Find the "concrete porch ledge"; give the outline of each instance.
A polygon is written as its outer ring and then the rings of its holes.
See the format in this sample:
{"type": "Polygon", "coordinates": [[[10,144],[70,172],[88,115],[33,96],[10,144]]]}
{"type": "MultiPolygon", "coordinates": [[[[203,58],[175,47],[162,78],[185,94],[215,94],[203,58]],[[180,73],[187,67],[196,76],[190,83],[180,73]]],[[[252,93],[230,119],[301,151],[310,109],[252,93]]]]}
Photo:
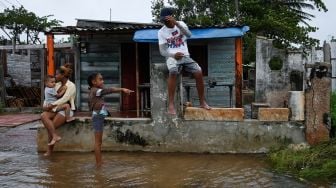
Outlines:
{"type": "Polygon", "coordinates": [[[201,120],[220,121],[243,121],[244,119],[244,109],[242,108],[212,108],[211,110],[207,110],[202,108],[192,107],[187,107],[184,112],[184,119],[187,120],[201,120]]]}
{"type": "MultiPolygon", "coordinates": [[[[106,119],[104,129],[102,151],[136,151],[159,152],[174,152],[213,153],[265,153],[272,147],[292,143],[296,144],[305,142],[304,127],[301,122],[263,122],[256,120],[247,120],[234,122],[230,121],[193,121],[194,120],[184,121],[176,117],[169,118],[164,121],[152,119],[134,119],[112,118],[106,119]]],[[[94,141],[94,134],[91,123],[91,117],[85,117],[65,125],[56,130],[58,134],[62,137],[62,140],[56,144],[54,151],[72,151],[89,152],[93,151],[94,141]]],[[[45,151],[47,147],[47,130],[43,127],[37,128],[37,139],[38,151],[45,151]]]]}

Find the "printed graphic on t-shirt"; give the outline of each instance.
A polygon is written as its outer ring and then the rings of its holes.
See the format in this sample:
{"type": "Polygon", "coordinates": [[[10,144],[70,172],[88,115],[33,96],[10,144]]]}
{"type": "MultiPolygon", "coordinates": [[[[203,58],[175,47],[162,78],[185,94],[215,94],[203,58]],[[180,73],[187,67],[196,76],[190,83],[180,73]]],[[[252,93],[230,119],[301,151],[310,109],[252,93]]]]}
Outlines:
{"type": "MultiPolygon", "coordinates": [[[[168,47],[169,48],[178,48],[185,45],[185,44],[182,38],[183,38],[183,35],[174,36],[174,35],[171,37],[166,39],[168,47]]],[[[178,31],[176,31],[171,34],[174,34],[176,32],[178,31]]]]}

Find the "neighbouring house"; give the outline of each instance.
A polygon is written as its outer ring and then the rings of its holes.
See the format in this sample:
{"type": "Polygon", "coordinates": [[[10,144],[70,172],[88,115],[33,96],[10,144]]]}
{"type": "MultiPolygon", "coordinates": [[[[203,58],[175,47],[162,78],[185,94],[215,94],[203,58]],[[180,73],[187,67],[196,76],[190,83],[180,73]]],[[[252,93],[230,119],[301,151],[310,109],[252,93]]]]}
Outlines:
{"type": "MultiPolygon", "coordinates": [[[[13,53],[13,45],[8,45],[0,46],[0,103],[6,108],[13,108],[15,109],[27,107],[41,107],[44,95],[43,91],[44,89],[44,77],[46,66],[46,46],[42,44],[34,44],[30,45],[17,45],[15,50],[13,53]]],[[[54,62],[56,66],[66,63],[74,63],[74,54],[72,48],[73,45],[69,43],[55,44],[54,62]]]]}

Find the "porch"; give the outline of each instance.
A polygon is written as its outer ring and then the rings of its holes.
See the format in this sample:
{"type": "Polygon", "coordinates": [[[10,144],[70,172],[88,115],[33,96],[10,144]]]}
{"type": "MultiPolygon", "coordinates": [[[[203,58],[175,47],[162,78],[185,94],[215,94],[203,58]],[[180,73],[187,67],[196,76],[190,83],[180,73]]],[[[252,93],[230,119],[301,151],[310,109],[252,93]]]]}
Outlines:
{"type": "MultiPolygon", "coordinates": [[[[270,148],[290,143],[297,144],[305,142],[304,127],[303,123],[293,122],[264,122],[256,120],[246,120],[237,122],[227,121],[184,121],[178,118],[166,117],[162,117],[165,123],[160,123],[161,119],[139,118],[120,118],[110,117],[105,120],[102,151],[136,151],[159,152],[181,152],[204,153],[266,153],[270,148]]],[[[93,151],[94,141],[94,136],[90,117],[80,117],[70,125],[63,126],[57,129],[58,134],[62,136],[62,140],[58,142],[54,150],[57,151],[72,151],[89,152],[93,151]]],[[[38,128],[37,138],[38,151],[45,151],[47,146],[47,133],[45,128],[38,128]]]]}

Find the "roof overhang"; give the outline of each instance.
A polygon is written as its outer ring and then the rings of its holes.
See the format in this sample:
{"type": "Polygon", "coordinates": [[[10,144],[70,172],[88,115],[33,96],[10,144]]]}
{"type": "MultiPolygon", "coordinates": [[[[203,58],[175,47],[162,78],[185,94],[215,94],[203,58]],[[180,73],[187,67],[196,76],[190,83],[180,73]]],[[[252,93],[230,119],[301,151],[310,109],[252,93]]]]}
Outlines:
{"type": "MultiPolygon", "coordinates": [[[[237,27],[217,28],[200,28],[190,29],[191,33],[192,31],[192,35],[189,39],[189,40],[198,39],[203,39],[224,38],[232,38],[241,37],[246,34],[247,31],[249,31],[249,27],[247,26],[240,26],[242,27],[237,27]]],[[[137,30],[134,35],[133,40],[136,42],[143,42],[154,43],[158,42],[158,33],[159,29],[140,29],[142,30],[137,30]]]]}

